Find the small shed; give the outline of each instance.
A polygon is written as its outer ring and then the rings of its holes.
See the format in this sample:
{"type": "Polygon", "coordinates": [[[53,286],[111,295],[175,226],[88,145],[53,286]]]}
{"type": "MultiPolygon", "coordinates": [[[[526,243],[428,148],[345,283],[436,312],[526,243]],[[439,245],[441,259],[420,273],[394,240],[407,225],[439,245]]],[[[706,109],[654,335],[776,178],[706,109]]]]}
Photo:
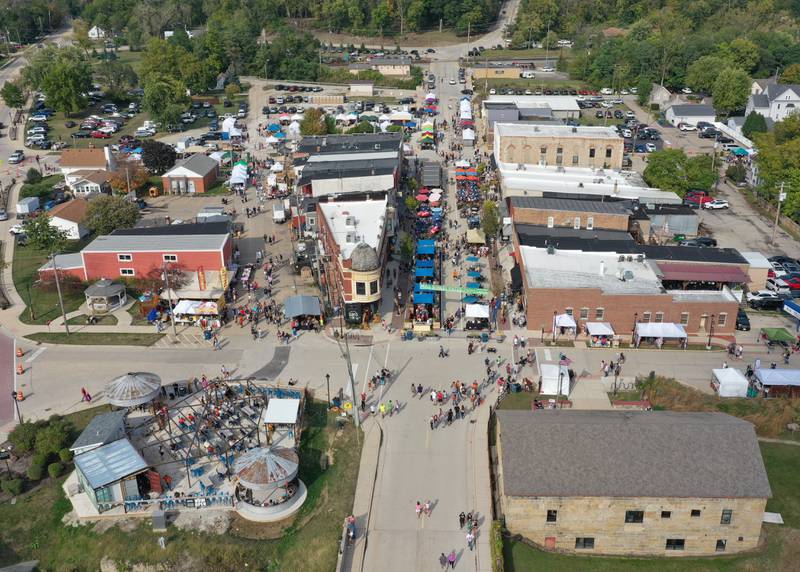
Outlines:
{"type": "Polygon", "coordinates": [[[565,396],[569,395],[571,388],[569,371],[566,365],[550,363],[542,363],[540,366],[540,375],[541,389],[540,393],[544,395],[551,395],[555,396],[559,394],[565,396]]]}
{"type": "Polygon", "coordinates": [[[101,513],[122,503],[126,497],[141,496],[147,492],[139,483],[138,476],[148,471],[148,465],[126,437],[76,456],[74,460],[78,479],[84,491],[96,509],[101,513]]]}
{"type": "Polygon", "coordinates": [[[90,422],[70,448],[70,449],[76,456],[82,454],[125,437],[125,421],[127,414],[127,410],[117,410],[111,412],[95,416],[90,422]]]}
{"type": "Polygon", "coordinates": [[[772,369],[760,368],[755,370],[755,377],[760,386],[764,391],[766,397],[782,397],[795,398],[800,397],[800,369],[772,369]]]}
{"type": "Polygon", "coordinates": [[[716,114],[712,105],[702,104],[674,104],[667,109],[665,113],[665,119],[676,128],[679,124],[684,123],[696,126],[698,122],[714,123],[716,119],[716,114]]]}
{"type": "Polygon", "coordinates": [[[712,370],[713,379],[712,383],[717,392],[720,397],[747,397],[749,385],[748,381],[744,374],[739,370],[734,368],[721,368],[712,370]]]}
{"type": "Polygon", "coordinates": [[[101,279],[88,287],[85,291],[85,296],[88,309],[91,315],[103,315],[114,311],[123,306],[127,303],[127,296],[124,284],[112,282],[110,279],[101,279]]]}
{"type": "Polygon", "coordinates": [[[267,408],[263,415],[262,421],[267,424],[282,425],[293,425],[298,422],[300,405],[300,399],[296,398],[271,398],[268,402],[267,408]]]}

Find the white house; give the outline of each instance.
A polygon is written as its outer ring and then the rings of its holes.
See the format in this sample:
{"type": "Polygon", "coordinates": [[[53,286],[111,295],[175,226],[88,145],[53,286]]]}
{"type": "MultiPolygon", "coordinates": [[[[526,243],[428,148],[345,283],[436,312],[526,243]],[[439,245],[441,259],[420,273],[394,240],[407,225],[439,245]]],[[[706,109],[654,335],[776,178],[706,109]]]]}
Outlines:
{"type": "Polygon", "coordinates": [[[800,85],[794,84],[782,84],[753,82],[745,113],[745,117],[754,111],[775,122],[782,121],[788,116],[800,110],[800,85]]]}
{"type": "Polygon", "coordinates": [[[681,123],[685,123],[695,125],[700,122],[714,123],[716,119],[716,115],[713,106],[704,104],[676,104],[671,106],[666,110],[665,115],[666,120],[671,124],[676,127],[681,123]]]}
{"type": "Polygon", "coordinates": [[[59,162],[61,173],[64,177],[66,185],[77,194],[87,194],[93,192],[101,192],[108,179],[109,174],[116,169],[116,162],[109,146],[102,149],[93,148],[81,149],[68,149],[63,151],[59,162]]]}
{"type": "Polygon", "coordinates": [[[107,34],[105,30],[97,26],[93,26],[88,32],[88,37],[93,40],[97,40],[105,38],[107,34]]]}
{"type": "Polygon", "coordinates": [[[51,225],[66,232],[67,238],[71,240],[78,240],[89,234],[89,230],[82,224],[85,218],[88,205],[88,201],[84,199],[76,199],[59,204],[47,212],[51,225]]]}

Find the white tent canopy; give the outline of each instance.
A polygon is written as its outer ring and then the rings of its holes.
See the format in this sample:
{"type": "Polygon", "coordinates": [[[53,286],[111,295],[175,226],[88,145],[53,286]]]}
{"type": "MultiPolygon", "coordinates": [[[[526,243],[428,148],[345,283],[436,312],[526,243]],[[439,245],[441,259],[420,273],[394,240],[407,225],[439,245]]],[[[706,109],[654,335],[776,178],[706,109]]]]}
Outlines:
{"type": "Polygon", "coordinates": [[[561,395],[568,396],[570,392],[570,380],[568,367],[564,365],[549,363],[540,363],[541,389],[541,393],[545,395],[556,395],[560,392],[561,395]]]}
{"type": "Polygon", "coordinates": [[[800,369],[770,369],[760,368],[755,370],[755,374],[758,381],[765,386],[800,386],[800,369]]]}
{"type": "Polygon", "coordinates": [[[267,410],[263,413],[262,422],[276,424],[293,424],[297,423],[300,401],[298,398],[272,398],[268,401],[267,410]]]}
{"type": "Polygon", "coordinates": [[[174,307],[174,314],[201,315],[218,315],[218,306],[216,303],[207,301],[185,300],[180,300],[178,304],[174,307]]]}
{"type": "Polygon", "coordinates": [[[653,338],[686,338],[688,337],[683,326],[675,323],[646,323],[640,322],[636,324],[636,335],[640,337],[653,338]]]}
{"type": "Polygon", "coordinates": [[[465,310],[465,318],[484,318],[488,319],[490,317],[489,308],[487,305],[481,304],[467,304],[465,310]]]}
{"type": "Polygon", "coordinates": [[[589,335],[596,336],[614,336],[614,331],[610,324],[606,322],[587,322],[586,327],[589,335]]]}
{"type": "Polygon", "coordinates": [[[720,397],[747,397],[748,385],[748,380],[740,370],[733,368],[722,368],[718,369],[713,369],[712,372],[714,379],[718,384],[718,393],[720,397]]]}
{"type": "Polygon", "coordinates": [[[468,161],[464,159],[459,160],[461,161],[456,161],[456,167],[469,167],[469,161],[468,161]]]}
{"type": "Polygon", "coordinates": [[[278,162],[276,162],[270,167],[270,171],[274,173],[281,172],[282,172],[284,168],[282,163],[278,162]]]}
{"type": "Polygon", "coordinates": [[[460,102],[459,106],[461,111],[467,110],[471,110],[471,104],[469,100],[463,100],[463,98],[460,102]]]}
{"type": "Polygon", "coordinates": [[[229,117],[224,120],[222,124],[222,133],[228,133],[230,137],[241,136],[242,133],[240,129],[236,128],[236,117],[229,117]]]}
{"type": "Polygon", "coordinates": [[[426,101],[434,101],[438,99],[435,93],[431,92],[426,95],[426,101]]]}
{"type": "Polygon", "coordinates": [[[232,170],[230,180],[229,180],[231,185],[241,184],[242,185],[246,184],[247,180],[247,167],[240,163],[234,165],[232,170]]]}
{"type": "Polygon", "coordinates": [[[461,110],[460,113],[460,119],[465,120],[470,120],[473,118],[471,110],[467,109],[465,110],[461,110]]]}
{"type": "Polygon", "coordinates": [[[390,121],[412,121],[413,117],[410,112],[397,111],[392,113],[390,117],[390,121]]]}
{"type": "Polygon", "coordinates": [[[573,317],[568,314],[558,314],[554,319],[555,327],[576,328],[576,323],[573,317]]]}
{"type": "Polygon", "coordinates": [[[463,133],[462,134],[462,138],[465,140],[474,140],[475,138],[475,134],[474,130],[470,129],[464,129],[463,133]]]}

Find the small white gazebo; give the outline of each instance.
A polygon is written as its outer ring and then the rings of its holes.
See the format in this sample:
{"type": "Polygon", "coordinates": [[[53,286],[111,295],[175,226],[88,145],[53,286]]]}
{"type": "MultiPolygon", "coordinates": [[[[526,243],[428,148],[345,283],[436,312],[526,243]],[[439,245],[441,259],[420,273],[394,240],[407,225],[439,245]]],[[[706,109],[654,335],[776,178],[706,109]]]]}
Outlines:
{"type": "Polygon", "coordinates": [[[161,390],[161,378],[156,374],[145,372],[129,372],[110,381],[105,388],[105,395],[111,405],[122,407],[135,407],[151,401],[157,397],[161,390]]]}

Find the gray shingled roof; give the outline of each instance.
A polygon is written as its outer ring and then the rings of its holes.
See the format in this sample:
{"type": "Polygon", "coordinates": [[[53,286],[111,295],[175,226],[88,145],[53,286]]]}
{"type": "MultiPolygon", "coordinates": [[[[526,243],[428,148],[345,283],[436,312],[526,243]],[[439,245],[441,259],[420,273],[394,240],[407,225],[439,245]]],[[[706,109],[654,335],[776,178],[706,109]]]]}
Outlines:
{"type": "Polygon", "coordinates": [[[768,97],[770,101],[775,100],[788,90],[792,91],[796,94],[800,94],[800,85],[796,84],[776,84],[778,83],[768,85],[765,92],[768,97]]]}
{"type": "Polygon", "coordinates": [[[631,209],[627,203],[623,202],[582,200],[540,197],[522,197],[516,196],[511,198],[511,205],[515,208],[581,212],[623,215],[629,214],[631,209]]]}
{"type": "Polygon", "coordinates": [[[702,104],[677,104],[670,107],[676,117],[695,117],[714,116],[716,115],[713,106],[702,104]]]}
{"type": "Polygon", "coordinates": [[[128,411],[124,409],[119,410],[95,416],[90,422],[70,448],[70,450],[77,450],[92,446],[100,446],[118,439],[122,436],[121,432],[124,432],[124,422],[128,411]]]}
{"type": "Polygon", "coordinates": [[[752,99],[753,107],[758,108],[765,108],[769,107],[769,97],[764,93],[760,94],[752,95],[752,99]]]}
{"type": "Polygon", "coordinates": [[[502,451],[502,465],[505,494],[512,496],[535,496],[757,498],[771,498],[771,490],[752,424],[721,413],[541,410],[533,413],[528,411],[497,411],[502,451]]]}
{"type": "Polygon", "coordinates": [[[169,176],[172,171],[181,167],[185,168],[203,177],[217,168],[218,164],[215,160],[204,154],[200,153],[196,153],[196,154],[177,162],[173,168],[164,175],[169,176]]]}

